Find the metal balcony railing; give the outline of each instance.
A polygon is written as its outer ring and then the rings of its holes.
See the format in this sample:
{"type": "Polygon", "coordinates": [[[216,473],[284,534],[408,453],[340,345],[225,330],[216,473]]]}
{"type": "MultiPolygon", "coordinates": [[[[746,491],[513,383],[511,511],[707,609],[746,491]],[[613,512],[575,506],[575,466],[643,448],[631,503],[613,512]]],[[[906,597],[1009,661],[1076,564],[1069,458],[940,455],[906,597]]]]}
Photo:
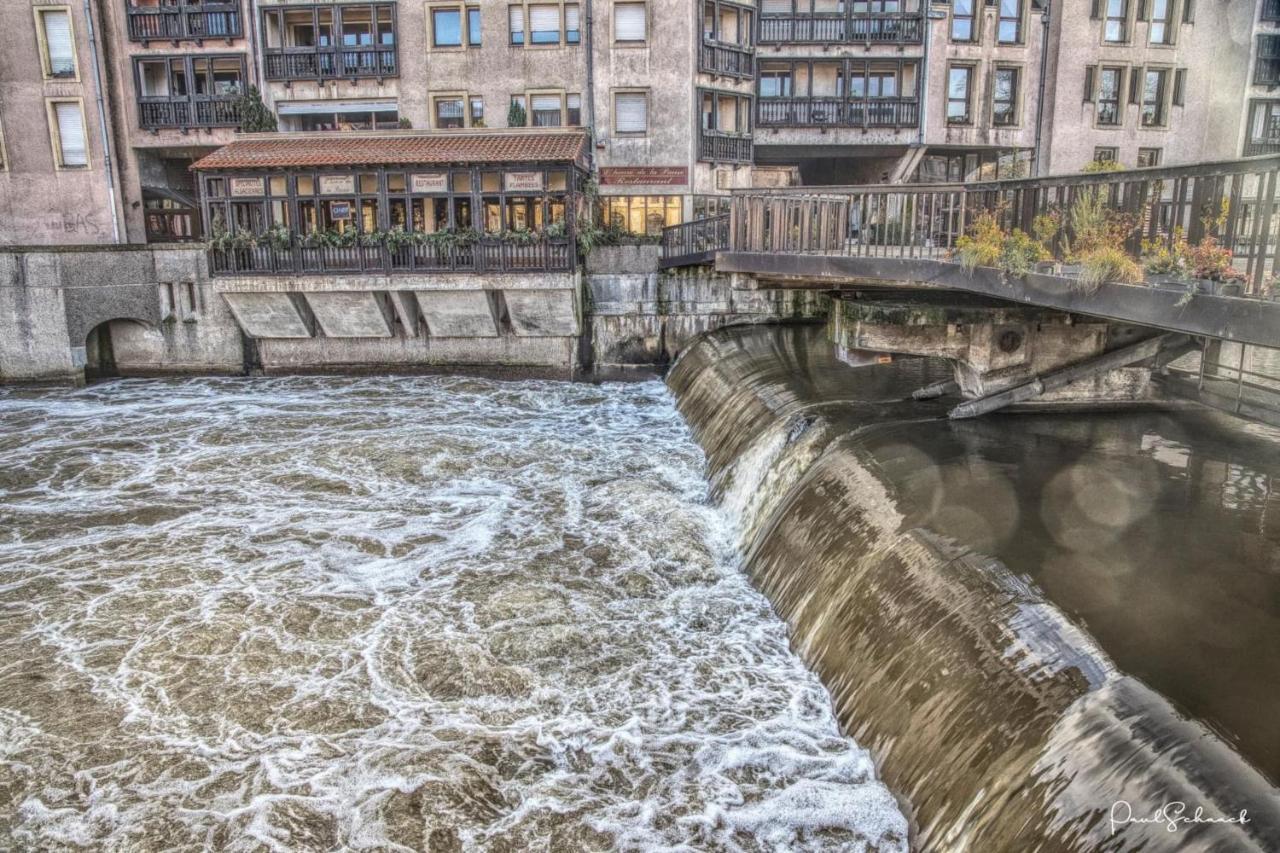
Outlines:
{"type": "Polygon", "coordinates": [[[787,14],[761,16],[759,20],[759,44],[832,44],[855,43],[922,44],[923,18],[918,15],[853,15],[787,14]]]}
{"type": "Polygon", "coordinates": [[[914,98],[852,100],[839,97],[805,97],[765,98],[757,98],[757,127],[766,128],[902,128],[917,127],[919,122],[919,102],[914,98]]]}
{"type": "Polygon", "coordinates": [[[715,252],[729,247],[730,214],[723,214],[664,228],[661,241],[661,258],[666,265],[687,265],[706,262],[713,260],[715,252]]]}
{"type": "Polygon", "coordinates": [[[210,0],[204,3],[157,7],[127,7],[128,34],[131,41],[172,41],[216,39],[236,39],[244,36],[243,21],[239,0],[221,2],[210,0]]]}
{"type": "Polygon", "coordinates": [[[752,139],[750,135],[736,134],[713,130],[701,130],[699,140],[699,160],[713,162],[750,163],[752,158],[752,139]]]}
{"type": "Polygon", "coordinates": [[[255,274],[291,275],[321,273],[345,274],[357,273],[526,272],[566,272],[574,269],[574,242],[568,238],[549,238],[526,244],[483,238],[475,243],[449,246],[404,246],[392,249],[385,246],[309,247],[296,242],[287,249],[264,245],[241,248],[214,248],[209,250],[210,272],[216,276],[255,274]]]}
{"type": "Polygon", "coordinates": [[[399,71],[396,46],[371,45],[356,47],[328,48],[263,48],[264,72],[266,79],[278,81],[307,80],[357,79],[397,77],[399,71]]]}

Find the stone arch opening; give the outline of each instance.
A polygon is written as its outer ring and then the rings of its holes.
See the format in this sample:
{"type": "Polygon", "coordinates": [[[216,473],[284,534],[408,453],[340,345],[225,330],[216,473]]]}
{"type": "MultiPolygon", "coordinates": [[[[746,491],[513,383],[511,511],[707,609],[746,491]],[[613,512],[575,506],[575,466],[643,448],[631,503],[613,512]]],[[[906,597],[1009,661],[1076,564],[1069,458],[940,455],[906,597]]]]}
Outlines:
{"type": "Polygon", "coordinates": [[[88,332],[85,342],[85,361],[84,366],[85,380],[89,382],[121,376],[120,366],[122,361],[119,356],[121,345],[138,336],[150,332],[152,328],[150,324],[144,321],[132,318],[117,318],[100,322],[88,332]]]}

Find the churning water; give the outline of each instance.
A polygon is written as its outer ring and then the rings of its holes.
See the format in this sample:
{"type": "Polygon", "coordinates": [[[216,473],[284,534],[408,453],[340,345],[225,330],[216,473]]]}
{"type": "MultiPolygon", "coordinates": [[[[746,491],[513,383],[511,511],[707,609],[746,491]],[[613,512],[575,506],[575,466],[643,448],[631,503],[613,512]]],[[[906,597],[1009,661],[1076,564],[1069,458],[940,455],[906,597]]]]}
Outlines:
{"type": "Polygon", "coordinates": [[[789,650],[784,626],[738,568],[732,526],[707,502],[701,455],[661,383],[606,386],[436,378],[122,381],[75,391],[0,391],[0,847],[242,850],[417,849],[567,850],[621,848],[903,850],[907,823],[864,752],[839,732],[826,691],[789,650]]]}

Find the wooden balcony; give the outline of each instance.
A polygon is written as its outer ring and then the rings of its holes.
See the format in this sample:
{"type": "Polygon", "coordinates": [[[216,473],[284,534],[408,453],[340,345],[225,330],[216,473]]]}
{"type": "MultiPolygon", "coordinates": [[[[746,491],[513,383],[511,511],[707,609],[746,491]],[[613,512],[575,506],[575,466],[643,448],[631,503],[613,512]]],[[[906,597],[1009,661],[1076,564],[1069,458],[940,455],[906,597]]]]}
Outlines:
{"type": "Polygon", "coordinates": [[[384,79],[398,77],[398,59],[396,46],[372,45],[358,47],[328,48],[263,48],[263,62],[265,78],[272,81],[384,79]]]}
{"type": "Polygon", "coordinates": [[[748,135],[705,129],[700,131],[698,160],[706,162],[748,163],[752,162],[752,137],[748,135]]]}
{"type": "Polygon", "coordinates": [[[241,118],[238,95],[223,96],[198,96],[192,98],[140,97],[138,101],[140,126],[145,130],[201,128],[239,128],[241,118]]]}
{"type": "Polygon", "coordinates": [[[787,98],[757,98],[757,128],[913,128],[919,125],[919,101],[914,98],[892,98],[855,100],[838,97],[791,97],[787,98]]]}
{"type": "Polygon", "coordinates": [[[720,76],[748,79],[754,75],[755,67],[755,56],[753,48],[716,42],[704,41],[700,47],[698,68],[699,72],[720,76]]]}
{"type": "Polygon", "coordinates": [[[145,43],[152,41],[202,41],[212,39],[232,40],[244,37],[243,20],[239,0],[213,1],[204,3],[157,7],[126,7],[129,40],[145,43]]]}
{"type": "Polygon", "coordinates": [[[788,14],[761,16],[759,20],[759,44],[921,44],[924,28],[922,15],[820,15],[788,14]]]}

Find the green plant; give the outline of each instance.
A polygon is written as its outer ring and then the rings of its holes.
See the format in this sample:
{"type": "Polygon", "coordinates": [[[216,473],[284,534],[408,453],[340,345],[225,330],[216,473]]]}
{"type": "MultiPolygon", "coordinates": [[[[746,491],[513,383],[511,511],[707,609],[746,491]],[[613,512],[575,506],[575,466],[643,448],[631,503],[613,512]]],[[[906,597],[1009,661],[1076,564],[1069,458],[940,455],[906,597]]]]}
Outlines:
{"type": "Polygon", "coordinates": [[[1002,254],[1005,235],[993,214],[985,211],[971,225],[969,231],[956,241],[955,254],[964,270],[970,274],[979,267],[993,267],[998,265],[1002,254]]]}
{"type": "Polygon", "coordinates": [[[412,123],[410,119],[406,117],[400,117],[397,126],[401,129],[412,129],[412,123]]]}
{"type": "Polygon", "coordinates": [[[397,225],[382,234],[383,244],[393,253],[407,247],[424,245],[426,241],[426,235],[417,231],[406,231],[403,226],[397,225]]]}
{"type": "Polygon", "coordinates": [[[532,245],[540,240],[540,236],[537,232],[526,228],[523,227],[504,231],[498,236],[505,242],[517,245],[532,245]]]}
{"type": "Polygon", "coordinates": [[[1024,276],[1033,270],[1036,263],[1051,259],[1051,254],[1041,243],[1021,230],[1016,229],[1011,233],[1003,238],[999,259],[999,266],[1006,274],[1017,277],[1024,276]]]}
{"type": "Polygon", "coordinates": [[[275,115],[265,104],[257,87],[251,85],[234,103],[240,115],[240,130],[245,133],[274,132],[278,131],[278,123],[275,115]]]}
{"type": "Polygon", "coordinates": [[[1082,172],[1087,174],[1104,173],[1111,173],[1123,171],[1124,167],[1117,161],[1113,160],[1093,160],[1082,169],[1082,172]]]}
{"type": "Polygon", "coordinates": [[[526,126],[527,120],[527,113],[524,105],[517,101],[512,101],[509,108],[507,116],[507,123],[509,127],[522,127],[526,126]]]}
{"type": "Polygon", "coordinates": [[[1103,187],[1092,187],[1079,193],[1068,212],[1067,224],[1071,237],[1066,243],[1066,254],[1068,259],[1080,262],[1084,256],[1102,248],[1123,250],[1123,246],[1136,229],[1137,225],[1134,215],[1110,209],[1107,205],[1107,195],[1103,187]]]}
{"type": "Polygon", "coordinates": [[[262,241],[271,248],[280,251],[287,251],[292,245],[292,234],[289,228],[282,223],[277,222],[272,224],[261,236],[262,241]]]}
{"type": "Polygon", "coordinates": [[[564,238],[567,233],[567,224],[562,220],[558,220],[547,226],[543,233],[545,237],[553,239],[564,238]]]}
{"type": "Polygon", "coordinates": [[[1032,223],[1032,235],[1035,239],[1051,257],[1054,249],[1054,242],[1062,228],[1062,218],[1061,211],[1055,207],[1047,212],[1035,216],[1032,223]]]}
{"type": "Polygon", "coordinates": [[[1246,276],[1232,267],[1233,252],[1220,244],[1216,237],[1206,235],[1201,242],[1190,249],[1188,261],[1193,277],[1221,282],[1243,282],[1246,276]]]}
{"type": "Polygon", "coordinates": [[[1123,249],[1115,246],[1100,246],[1078,256],[1082,268],[1075,284],[1082,290],[1091,293],[1106,283],[1119,282],[1140,282],[1143,277],[1142,269],[1123,249]]]}
{"type": "Polygon", "coordinates": [[[1181,277],[1186,277],[1189,265],[1188,260],[1190,249],[1181,228],[1176,228],[1170,241],[1156,240],[1143,241],[1142,264],[1145,272],[1149,275],[1175,275],[1181,277]]]}

